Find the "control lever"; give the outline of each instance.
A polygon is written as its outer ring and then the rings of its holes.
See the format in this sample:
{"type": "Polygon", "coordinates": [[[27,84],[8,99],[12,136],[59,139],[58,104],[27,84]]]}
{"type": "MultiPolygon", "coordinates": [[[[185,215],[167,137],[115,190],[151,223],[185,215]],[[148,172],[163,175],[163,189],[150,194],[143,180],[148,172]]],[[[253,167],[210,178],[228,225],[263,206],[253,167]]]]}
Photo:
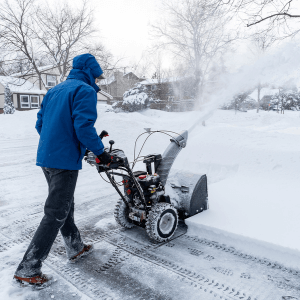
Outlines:
{"type": "Polygon", "coordinates": [[[112,140],[110,140],[109,143],[110,144],[110,148],[109,152],[113,151],[112,150],[112,147],[115,142],[112,140]]]}
{"type": "MultiPolygon", "coordinates": [[[[103,137],[105,137],[109,136],[108,132],[104,130],[100,133],[100,135],[99,136],[102,141],[103,137]]],[[[91,151],[87,149],[86,148],[85,155],[83,156],[87,157],[89,152],[91,151]]]]}
{"type": "Polygon", "coordinates": [[[108,132],[104,130],[100,133],[100,135],[99,136],[102,141],[103,137],[105,137],[109,136],[108,132]]]}

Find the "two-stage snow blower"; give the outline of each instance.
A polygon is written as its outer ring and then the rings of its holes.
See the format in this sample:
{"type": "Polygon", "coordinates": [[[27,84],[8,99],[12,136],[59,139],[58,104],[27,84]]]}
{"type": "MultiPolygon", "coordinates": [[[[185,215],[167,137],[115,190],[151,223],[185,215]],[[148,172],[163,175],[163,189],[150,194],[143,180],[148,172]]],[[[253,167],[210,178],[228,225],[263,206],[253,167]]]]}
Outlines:
{"type": "MultiPolygon", "coordinates": [[[[134,160],[131,167],[123,151],[119,149],[111,149],[115,141],[110,141],[110,149],[104,148],[112,156],[112,161],[108,166],[99,164],[99,161],[93,153],[87,151],[85,159],[89,164],[95,166],[100,174],[105,173],[113,186],[121,197],[116,206],[114,215],[117,223],[126,228],[131,228],[135,225],[145,228],[150,239],[160,242],[166,241],[170,239],[176,230],[178,223],[178,219],[185,219],[203,211],[208,209],[207,176],[203,175],[179,172],[169,175],[171,167],[180,151],[186,146],[188,135],[188,131],[184,131],[180,134],[170,135],[170,131],[151,131],[148,127],[145,132],[136,139],[147,133],[148,135],[143,145],[152,134],[159,132],[171,136],[171,142],[163,154],[150,154],[146,156],[140,156],[143,146],[134,160]],[[133,171],[134,166],[139,161],[143,161],[146,166],[146,171],[133,171]],[[118,182],[115,180],[115,176],[120,176],[122,181],[118,182]],[[124,193],[120,192],[119,186],[124,186],[124,193]]],[[[108,135],[104,130],[100,135],[101,138],[108,135]]]]}

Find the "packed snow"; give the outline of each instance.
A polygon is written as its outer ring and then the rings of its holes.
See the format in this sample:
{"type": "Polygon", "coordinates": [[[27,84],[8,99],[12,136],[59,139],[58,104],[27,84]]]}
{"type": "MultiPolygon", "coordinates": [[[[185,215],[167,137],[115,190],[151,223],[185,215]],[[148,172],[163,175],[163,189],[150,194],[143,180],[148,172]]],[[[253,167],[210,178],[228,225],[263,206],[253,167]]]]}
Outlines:
{"type": "MultiPolygon", "coordinates": [[[[233,245],[238,249],[246,249],[248,253],[253,253],[279,261],[295,268],[300,268],[300,240],[298,236],[300,228],[299,217],[300,206],[299,195],[300,145],[299,141],[300,129],[300,112],[285,111],[284,115],[276,112],[254,111],[240,112],[217,110],[207,119],[204,127],[200,121],[193,127],[203,112],[198,111],[179,113],[172,113],[154,110],[130,113],[115,113],[107,110],[108,106],[99,104],[96,128],[99,133],[104,129],[109,132],[109,137],[103,141],[107,145],[110,138],[115,141],[114,147],[124,150],[132,162],[135,139],[145,128],[170,130],[176,132],[186,129],[193,128],[189,135],[187,147],[181,151],[173,166],[174,170],[204,173],[208,175],[208,189],[210,209],[186,220],[189,233],[233,245]]],[[[18,111],[12,115],[0,115],[0,138],[1,142],[0,177],[1,184],[0,201],[0,215],[15,209],[14,217],[23,217],[21,208],[27,209],[33,202],[43,204],[47,196],[47,185],[40,168],[34,165],[39,137],[35,130],[36,110],[31,111],[18,111]]],[[[83,168],[79,175],[75,196],[76,207],[91,197],[110,195],[115,191],[109,184],[101,180],[94,168],[84,163],[83,168]]],[[[9,254],[10,264],[0,265],[0,299],[26,299],[28,291],[20,291],[10,283],[17,264],[24,253],[28,242],[24,240],[23,244],[13,247],[9,254]]],[[[141,154],[162,153],[169,143],[169,137],[159,133],[151,136],[141,154]]],[[[95,227],[109,227],[114,221],[112,215],[99,221],[95,227]]],[[[0,256],[0,263],[6,260],[7,252],[2,252],[0,256]]],[[[2,242],[9,241],[10,237],[6,237],[0,232],[2,242]]],[[[145,168],[141,163],[136,165],[135,170],[145,168]]],[[[0,227],[3,228],[7,225],[0,218],[0,227]]],[[[70,294],[74,293],[74,288],[70,286],[70,294]]],[[[143,143],[139,141],[138,148],[143,143]]]]}

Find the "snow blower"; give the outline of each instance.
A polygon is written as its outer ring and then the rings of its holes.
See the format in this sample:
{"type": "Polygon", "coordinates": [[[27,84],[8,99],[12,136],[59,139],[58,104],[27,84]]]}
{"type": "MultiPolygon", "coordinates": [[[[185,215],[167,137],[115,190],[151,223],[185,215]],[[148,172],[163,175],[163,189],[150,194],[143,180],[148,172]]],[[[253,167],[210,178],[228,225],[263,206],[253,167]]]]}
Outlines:
{"type": "MultiPolygon", "coordinates": [[[[179,219],[185,219],[208,209],[207,177],[204,175],[179,172],[173,174],[169,174],[172,166],[179,152],[186,146],[188,135],[188,131],[184,131],[179,134],[168,131],[153,131],[149,128],[145,128],[146,132],[142,133],[137,139],[135,145],[135,151],[137,141],[143,134],[148,134],[138,155],[134,160],[131,167],[123,150],[117,149],[111,149],[115,141],[109,141],[110,145],[110,149],[104,148],[112,156],[112,161],[108,166],[100,164],[98,158],[90,151],[86,152],[85,161],[91,165],[96,167],[101,177],[104,172],[109,180],[122,199],[117,202],[114,214],[117,223],[126,228],[131,228],[136,225],[145,228],[148,235],[152,240],[159,242],[164,242],[170,240],[174,233],[177,227],[179,219]],[[158,132],[171,136],[171,142],[163,154],[150,154],[146,156],[140,156],[141,152],[148,138],[153,134],[158,132]],[[139,161],[143,161],[146,170],[142,171],[133,171],[134,166],[139,161]],[[115,176],[120,176],[123,180],[119,182],[115,180],[115,176]],[[119,189],[122,185],[124,189],[124,193],[119,189]]],[[[108,135],[105,130],[100,135],[100,139],[108,135]]]]}

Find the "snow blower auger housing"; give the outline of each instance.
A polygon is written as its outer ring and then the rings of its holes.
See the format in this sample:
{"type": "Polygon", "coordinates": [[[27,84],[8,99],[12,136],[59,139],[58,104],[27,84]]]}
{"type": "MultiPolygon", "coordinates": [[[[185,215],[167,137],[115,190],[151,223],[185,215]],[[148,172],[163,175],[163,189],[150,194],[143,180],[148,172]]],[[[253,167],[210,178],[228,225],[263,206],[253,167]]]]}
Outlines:
{"type": "MultiPolygon", "coordinates": [[[[171,137],[171,142],[163,154],[152,154],[145,156],[138,155],[130,167],[128,160],[123,151],[119,149],[111,149],[115,141],[110,141],[110,149],[104,148],[112,157],[111,163],[107,166],[96,163],[97,157],[91,152],[87,151],[85,159],[89,164],[95,166],[100,174],[105,173],[121,198],[117,203],[114,214],[116,221],[122,226],[126,228],[131,228],[135,225],[145,228],[148,235],[151,239],[158,242],[162,242],[170,240],[176,230],[178,223],[178,219],[184,219],[208,209],[207,176],[203,175],[180,172],[169,175],[172,166],[179,152],[186,146],[188,135],[188,131],[184,131],[171,137]],[[145,171],[132,171],[135,164],[141,157],[146,166],[145,171]],[[122,182],[117,183],[114,176],[121,176],[122,182]],[[120,191],[119,186],[124,186],[124,194],[120,191]]],[[[145,132],[150,135],[157,132],[161,132],[170,136],[169,131],[151,131],[148,127],[145,132]]],[[[101,138],[108,134],[104,130],[100,135],[101,138]]]]}

